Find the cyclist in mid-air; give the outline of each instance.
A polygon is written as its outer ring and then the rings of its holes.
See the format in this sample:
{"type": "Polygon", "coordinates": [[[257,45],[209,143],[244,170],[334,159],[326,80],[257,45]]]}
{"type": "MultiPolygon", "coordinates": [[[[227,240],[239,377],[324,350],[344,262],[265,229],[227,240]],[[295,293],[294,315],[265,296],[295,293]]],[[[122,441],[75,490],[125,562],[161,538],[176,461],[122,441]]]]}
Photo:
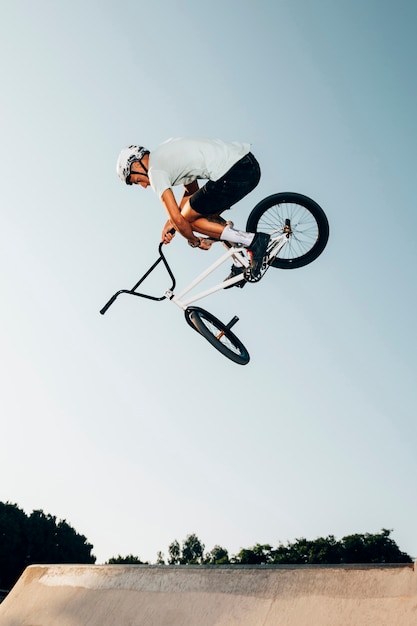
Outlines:
{"type": "MultiPolygon", "coordinates": [[[[212,238],[243,245],[249,252],[252,275],[258,278],[270,236],[264,233],[252,233],[238,230],[221,217],[221,213],[229,208],[240,200],[256,187],[260,179],[260,168],[256,159],[250,151],[250,143],[226,142],[218,139],[188,138],[170,138],[151,152],[140,145],[130,145],[122,150],[117,161],[117,174],[124,183],[139,185],[146,189],[150,185],[160,199],[168,214],[168,219],[162,231],[162,240],[164,244],[169,244],[174,235],[170,231],[174,229],[187,239],[190,246],[207,250],[212,242],[196,237],[195,232],[212,238]],[[171,187],[181,184],[184,186],[184,194],[178,204],[171,187]],[[202,179],[207,181],[200,189],[197,179],[202,179]]],[[[243,272],[244,268],[233,265],[228,279],[243,272]]],[[[242,287],[246,282],[242,280],[236,284],[242,287]]]]}

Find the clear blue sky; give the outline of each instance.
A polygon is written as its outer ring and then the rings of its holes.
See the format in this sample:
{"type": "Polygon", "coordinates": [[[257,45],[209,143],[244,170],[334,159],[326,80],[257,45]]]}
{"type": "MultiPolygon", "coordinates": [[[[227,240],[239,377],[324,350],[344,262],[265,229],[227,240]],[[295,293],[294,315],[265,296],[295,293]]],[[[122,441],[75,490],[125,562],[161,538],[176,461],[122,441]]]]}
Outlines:
{"type": "MultiPolygon", "coordinates": [[[[194,531],[209,550],[218,543],[234,553],[259,541],[277,545],[296,538],[394,530],[393,536],[402,550],[417,557],[415,480],[417,475],[416,374],[416,204],[415,197],[417,84],[415,79],[417,6],[412,0],[282,0],[251,2],[213,0],[209,5],[186,0],[149,2],[0,0],[1,160],[2,182],[0,193],[1,363],[0,500],[15,502],[28,513],[37,508],[66,520],[93,543],[98,562],[129,553],[154,562],[158,551],[194,531]],[[330,220],[331,238],[324,254],[312,265],[295,271],[270,271],[261,284],[214,295],[202,305],[226,322],[236,313],[240,318],[237,332],[251,353],[251,364],[242,368],[226,360],[187,326],[180,311],[167,302],[156,303],[125,297],[102,318],[98,311],[116,289],[131,286],[154,259],[165,215],[153,191],[123,187],[114,172],[119,149],[132,142],[152,147],[174,135],[198,135],[251,142],[263,172],[261,184],[230,213],[237,227],[244,228],[249,210],[267,194],[290,190],[308,194],[323,206],[330,220]]],[[[218,253],[192,250],[178,238],[166,251],[179,279],[187,280],[218,253]]],[[[169,286],[161,275],[161,292],[169,286]]]]}

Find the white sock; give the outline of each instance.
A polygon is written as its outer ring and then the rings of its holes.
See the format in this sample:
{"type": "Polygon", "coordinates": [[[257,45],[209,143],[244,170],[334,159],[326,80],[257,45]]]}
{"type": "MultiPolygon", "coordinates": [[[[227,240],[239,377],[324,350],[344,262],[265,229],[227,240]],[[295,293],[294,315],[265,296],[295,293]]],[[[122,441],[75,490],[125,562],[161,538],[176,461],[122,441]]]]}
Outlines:
{"type": "Polygon", "coordinates": [[[255,234],[250,232],[240,231],[228,225],[224,228],[219,240],[227,241],[231,243],[238,243],[242,244],[246,247],[252,243],[255,234]]]}

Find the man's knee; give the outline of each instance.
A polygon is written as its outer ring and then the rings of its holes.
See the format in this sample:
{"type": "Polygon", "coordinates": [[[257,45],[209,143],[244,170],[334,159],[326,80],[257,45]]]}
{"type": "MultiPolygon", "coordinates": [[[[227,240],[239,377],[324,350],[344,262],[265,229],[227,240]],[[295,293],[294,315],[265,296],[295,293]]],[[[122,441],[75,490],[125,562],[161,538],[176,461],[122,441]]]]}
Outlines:
{"type": "Polygon", "coordinates": [[[187,201],[181,211],[182,216],[189,222],[192,223],[203,216],[199,214],[193,209],[192,208],[190,204],[190,200],[187,200],[187,201]]]}
{"type": "Polygon", "coordinates": [[[211,222],[223,225],[227,225],[227,221],[219,214],[212,214],[214,215],[210,215],[206,216],[206,219],[211,222]]]}

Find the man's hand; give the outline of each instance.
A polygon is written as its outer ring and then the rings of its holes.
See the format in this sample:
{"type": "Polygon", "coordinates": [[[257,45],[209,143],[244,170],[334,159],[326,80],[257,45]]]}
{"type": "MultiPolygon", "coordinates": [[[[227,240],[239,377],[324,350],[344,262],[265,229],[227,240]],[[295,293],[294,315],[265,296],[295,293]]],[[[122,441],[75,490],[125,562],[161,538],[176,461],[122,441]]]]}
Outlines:
{"type": "Polygon", "coordinates": [[[169,244],[172,240],[174,237],[176,232],[172,225],[172,223],[168,220],[163,229],[161,237],[161,241],[165,244],[169,244]]]}
{"type": "Polygon", "coordinates": [[[214,240],[207,238],[201,238],[200,240],[200,244],[199,248],[203,250],[209,250],[214,242],[214,240]]]}

